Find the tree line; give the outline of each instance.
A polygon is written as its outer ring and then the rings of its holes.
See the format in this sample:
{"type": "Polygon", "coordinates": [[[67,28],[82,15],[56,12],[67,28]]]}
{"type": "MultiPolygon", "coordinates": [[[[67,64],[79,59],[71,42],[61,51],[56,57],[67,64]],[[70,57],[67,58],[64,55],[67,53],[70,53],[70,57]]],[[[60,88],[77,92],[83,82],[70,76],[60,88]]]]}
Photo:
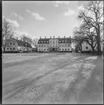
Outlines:
{"type": "Polygon", "coordinates": [[[80,26],[79,27],[75,27],[73,34],[74,32],[74,38],[77,43],[77,46],[80,46],[80,50],[82,48],[82,44],[84,41],[91,47],[93,52],[95,52],[95,48],[97,48],[97,54],[100,54],[101,52],[101,40],[103,40],[103,31],[104,21],[103,16],[104,18],[104,12],[103,12],[104,10],[103,1],[89,1],[89,2],[83,5],[83,7],[84,9],[79,12],[78,17],[78,18],[81,22],[80,26]]]}
{"type": "Polygon", "coordinates": [[[16,33],[17,27],[14,26],[13,23],[12,23],[7,19],[4,17],[2,19],[2,45],[5,45],[6,40],[8,39],[15,38],[13,39],[18,39],[19,36],[19,40],[27,42],[30,44],[32,44],[35,48],[37,44],[36,42],[38,41],[36,39],[32,39],[32,38],[24,34],[20,35],[19,35],[16,33]]]}

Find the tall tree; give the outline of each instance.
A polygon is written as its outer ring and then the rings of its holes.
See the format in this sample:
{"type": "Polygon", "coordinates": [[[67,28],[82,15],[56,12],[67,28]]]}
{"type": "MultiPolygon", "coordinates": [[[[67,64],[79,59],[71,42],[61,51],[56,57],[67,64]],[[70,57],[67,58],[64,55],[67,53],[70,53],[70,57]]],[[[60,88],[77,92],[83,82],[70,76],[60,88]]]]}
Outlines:
{"type": "Polygon", "coordinates": [[[80,18],[81,20],[84,28],[85,25],[85,27],[94,28],[94,29],[96,33],[97,48],[98,54],[100,54],[101,50],[100,42],[101,40],[100,35],[101,37],[101,30],[103,26],[104,23],[103,16],[104,18],[103,7],[104,9],[103,5],[103,1],[89,1],[87,5],[86,3],[84,6],[84,10],[80,12],[80,14],[78,16],[79,20],[80,18]]]}

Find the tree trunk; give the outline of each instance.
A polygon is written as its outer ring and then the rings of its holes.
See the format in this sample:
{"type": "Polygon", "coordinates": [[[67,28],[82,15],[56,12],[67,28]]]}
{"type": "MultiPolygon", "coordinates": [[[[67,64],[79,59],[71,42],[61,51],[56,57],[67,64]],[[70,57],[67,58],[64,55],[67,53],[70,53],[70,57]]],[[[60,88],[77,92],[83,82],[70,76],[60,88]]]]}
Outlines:
{"type": "Polygon", "coordinates": [[[93,46],[91,46],[93,54],[95,51],[95,50],[93,46]]]}
{"type": "Polygon", "coordinates": [[[97,53],[98,55],[101,54],[101,50],[100,39],[100,27],[97,32],[97,53]]]}

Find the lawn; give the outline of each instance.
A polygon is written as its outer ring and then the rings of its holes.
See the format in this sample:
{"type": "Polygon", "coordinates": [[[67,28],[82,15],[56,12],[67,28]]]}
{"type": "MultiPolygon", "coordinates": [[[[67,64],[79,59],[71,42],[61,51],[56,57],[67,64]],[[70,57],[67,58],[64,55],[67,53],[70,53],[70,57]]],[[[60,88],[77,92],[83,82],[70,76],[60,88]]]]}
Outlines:
{"type": "Polygon", "coordinates": [[[94,103],[102,103],[102,99],[103,77],[103,62],[101,57],[99,56],[94,56],[81,54],[69,53],[26,53],[28,54],[22,53],[24,54],[4,54],[3,57],[3,67],[2,71],[3,81],[3,102],[6,103],[21,103],[19,104],[26,103],[89,103],[87,102],[94,103]],[[91,89],[95,90],[97,91],[91,91],[93,90],[91,89]],[[90,94],[90,98],[88,97],[90,94]]]}

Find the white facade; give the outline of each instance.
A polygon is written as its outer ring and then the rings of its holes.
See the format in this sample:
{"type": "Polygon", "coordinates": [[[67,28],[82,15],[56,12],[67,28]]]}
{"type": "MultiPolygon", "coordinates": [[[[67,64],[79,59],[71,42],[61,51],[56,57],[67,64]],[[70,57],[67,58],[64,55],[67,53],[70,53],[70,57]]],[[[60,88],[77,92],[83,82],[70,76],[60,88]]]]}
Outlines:
{"type": "Polygon", "coordinates": [[[38,51],[42,51],[46,52],[49,51],[49,44],[38,44],[37,49],[38,47],[38,51]]]}
{"type": "Polygon", "coordinates": [[[60,43],[59,46],[59,50],[62,51],[71,51],[72,47],[71,49],[71,44],[69,43],[60,43]]]}
{"type": "Polygon", "coordinates": [[[59,46],[58,39],[56,38],[51,38],[49,41],[49,46],[53,48],[58,48],[59,46]]]}
{"type": "Polygon", "coordinates": [[[9,40],[6,42],[5,51],[18,51],[18,45],[16,41],[14,40],[9,40]]]}
{"type": "Polygon", "coordinates": [[[49,39],[45,38],[43,39],[39,39],[37,47],[38,52],[39,51],[45,52],[58,51],[71,51],[71,44],[69,40],[71,39],[69,38],[47,38],[49,39]]]}
{"type": "Polygon", "coordinates": [[[82,45],[82,51],[91,51],[92,49],[90,45],[85,42],[83,42],[82,45]]]}
{"type": "Polygon", "coordinates": [[[25,46],[27,43],[19,41],[18,43],[17,40],[13,39],[8,39],[6,42],[5,47],[5,51],[13,51],[11,52],[20,51],[20,52],[27,51],[32,51],[32,48],[31,48],[27,46],[28,47],[25,46]],[[24,44],[25,44],[25,45],[24,46],[24,44]]]}

